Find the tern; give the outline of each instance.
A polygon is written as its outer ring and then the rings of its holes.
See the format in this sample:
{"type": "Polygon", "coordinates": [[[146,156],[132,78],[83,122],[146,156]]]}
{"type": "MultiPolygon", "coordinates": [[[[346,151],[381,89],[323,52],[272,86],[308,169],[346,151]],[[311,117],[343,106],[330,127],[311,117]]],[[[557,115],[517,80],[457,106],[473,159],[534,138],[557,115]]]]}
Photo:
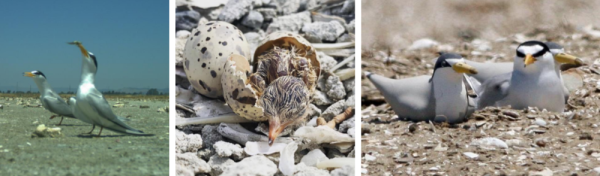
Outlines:
{"type": "Polygon", "coordinates": [[[50,117],[51,120],[57,116],[57,115],[61,117],[61,121],[56,125],[61,125],[64,118],[65,117],[71,118],[75,118],[73,111],[73,107],[69,104],[56,93],[52,89],[50,85],[47,80],[46,76],[40,71],[35,70],[33,71],[24,73],[24,76],[31,77],[37,86],[40,93],[40,101],[43,107],[47,110],[55,114],[50,117]]]}

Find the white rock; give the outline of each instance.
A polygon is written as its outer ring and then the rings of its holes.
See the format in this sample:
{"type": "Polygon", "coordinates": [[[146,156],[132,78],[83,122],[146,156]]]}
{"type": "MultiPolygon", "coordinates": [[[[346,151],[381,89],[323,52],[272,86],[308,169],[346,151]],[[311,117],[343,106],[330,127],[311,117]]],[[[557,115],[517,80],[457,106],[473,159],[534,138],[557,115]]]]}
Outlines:
{"type": "Polygon", "coordinates": [[[287,145],[288,144],[282,143],[275,143],[271,146],[269,146],[268,142],[254,142],[250,141],[245,144],[245,146],[244,151],[249,155],[255,155],[259,154],[268,155],[282,151],[287,145]]]}
{"type": "Polygon", "coordinates": [[[302,30],[305,34],[306,39],[311,42],[319,43],[323,41],[332,42],[336,41],[337,37],[339,37],[345,30],[345,28],[340,22],[336,21],[332,21],[328,22],[317,22],[306,24],[302,28],[302,30]]]}
{"type": "Polygon", "coordinates": [[[315,90],[312,95],[312,103],[322,106],[329,105],[333,104],[333,101],[327,97],[326,93],[322,92],[318,90],[315,90]]]}
{"type": "Polygon", "coordinates": [[[176,153],[196,152],[200,149],[202,148],[202,139],[201,135],[197,134],[186,134],[183,132],[177,129],[176,134],[176,153]]]}
{"type": "Polygon", "coordinates": [[[326,160],[328,159],[326,155],[319,149],[314,149],[312,150],[304,156],[302,158],[300,162],[303,163],[308,166],[315,167],[316,167],[316,164],[321,161],[326,160]]]}
{"type": "Polygon", "coordinates": [[[504,149],[508,148],[508,146],[504,141],[497,138],[491,137],[485,137],[487,138],[483,138],[475,140],[471,142],[471,145],[478,146],[481,148],[488,149],[493,149],[497,148],[504,149]]]}
{"type": "Polygon", "coordinates": [[[299,146],[294,142],[290,142],[282,151],[280,155],[279,162],[279,170],[285,175],[290,175],[294,174],[295,170],[295,165],[294,154],[299,146]]]}
{"type": "Polygon", "coordinates": [[[341,133],[330,128],[325,126],[312,127],[308,126],[304,126],[299,128],[294,132],[293,136],[299,137],[310,140],[318,144],[326,143],[345,142],[351,142],[355,140],[349,136],[349,135],[341,133]]]}
{"type": "Polygon", "coordinates": [[[354,167],[347,165],[340,168],[333,170],[331,173],[332,176],[354,176],[354,167]]]}
{"type": "Polygon", "coordinates": [[[372,155],[368,154],[366,154],[364,158],[365,158],[366,161],[372,161],[376,160],[376,157],[372,155]]]}
{"type": "Polygon", "coordinates": [[[294,174],[294,176],[328,176],[330,175],[328,171],[326,170],[319,169],[315,167],[307,166],[303,163],[298,163],[300,164],[296,165],[296,171],[294,174]]]}
{"type": "Polygon", "coordinates": [[[332,57],[322,52],[317,51],[317,59],[318,59],[321,66],[321,70],[329,70],[334,67],[337,63],[337,61],[332,57]]]}
{"type": "Polygon", "coordinates": [[[186,39],[189,37],[190,33],[190,32],[185,30],[181,30],[176,32],[176,36],[177,38],[186,39]]]}
{"type": "Polygon", "coordinates": [[[224,168],[229,166],[235,164],[235,163],[232,159],[221,157],[217,155],[212,155],[214,156],[211,156],[208,163],[211,167],[212,169],[211,174],[214,175],[219,175],[223,173],[223,170],[224,168]]]}
{"type": "Polygon", "coordinates": [[[203,160],[197,157],[196,153],[189,152],[187,153],[180,153],[176,154],[176,162],[177,168],[182,167],[180,168],[185,168],[191,171],[195,174],[204,173],[210,173],[211,169],[211,167],[203,160]]]}
{"type": "Polygon", "coordinates": [[[544,127],[547,125],[547,122],[540,118],[536,118],[535,123],[537,125],[544,127]]]}
{"type": "Polygon", "coordinates": [[[230,23],[236,20],[240,19],[252,9],[252,0],[229,0],[225,6],[221,11],[221,12],[218,17],[219,21],[224,21],[230,23]]]}
{"type": "Polygon", "coordinates": [[[344,86],[338,76],[334,75],[329,75],[331,76],[327,77],[326,84],[326,88],[327,92],[326,93],[328,97],[334,101],[342,100],[345,98],[346,94],[344,86]]]}
{"type": "Polygon", "coordinates": [[[422,38],[424,39],[420,39],[412,43],[412,45],[407,49],[410,50],[415,50],[429,48],[439,45],[440,44],[436,41],[428,38],[422,38]]]}
{"type": "Polygon", "coordinates": [[[253,155],[255,156],[248,157],[237,163],[224,168],[224,172],[223,172],[222,176],[244,176],[248,175],[257,176],[271,176],[275,174],[278,170],[276,165],[270,160],[266,157],[262,155],[253,155]]]}
{"type": "Polygon", "coordinates": [[[474,159],[478,159],[479,155],[475,153],[471,152],[465,152],[463,153],[467,158],[474,159]]]}
{"type": "Polygon", "coordinates": [[[325,120],[330,120],[337,115],[341,114],[347,107],[346,105],[346,101],[344,100],[340,100],[333,104],[328,107],[321,115],[325,120]]]}
{"type": "Polygon", "coordinates": [[[310,12],[307,11],[299,13],[273,18],[273,22],[269,25],[267,29],[267,33],[270,33],[276,31],[280,31],[299,32],[302,27],[306,24],[311,23],[311,17],[310,12]]]}
{"type": "Polygon", "coordinates": [[[340,168],[346,166],[350,166],[354,168],[355,160],[355,158],[334,158],[328,160],[322,161],[318,163],[317,164],[317,168],[324,169],[331,169],[340,168]]]}
{"type": "Polygon", "coordinates": [[[218,155],[222,157],[228,157],[233,156],[234,159],[239,159],[243,158],[243,153],[244,151],[239,144],[234,144],[222,141],[217,141],[213,146],[217,154],[218,155]]]}

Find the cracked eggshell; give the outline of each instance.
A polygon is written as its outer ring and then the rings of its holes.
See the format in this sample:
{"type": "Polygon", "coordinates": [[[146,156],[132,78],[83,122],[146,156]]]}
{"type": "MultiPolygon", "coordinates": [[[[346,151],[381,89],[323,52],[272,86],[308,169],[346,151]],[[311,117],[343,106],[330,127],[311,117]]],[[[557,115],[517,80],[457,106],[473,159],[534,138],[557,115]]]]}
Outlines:
{"type": "Polygon", "coordinates": [[[264,116],[264,109],[256,104],[258,99],[257,92],[252,87],[247,80],[251,70],[248,60],[244,56],[233,54],[226,62],[223,69],[224,71],[222,77],[222,84],[224,93],[224,97],[227,103],[233,110],[237,114],[244,118],[255,121],[264,121],[268,120],[268,117],[264,116]]]}
{"type": "Polygon", "coordinates": [[[297,53],[307,53],[303,56],[310,60],[311,64],[316,70],[316,77],[318,78],[320,74],[321,69],[320,67],[320,63],[317,58],[317,54],[315,48],[305,39],[296,33],[289,32],[283,31],[278,31],[270,34],[266,36],[265,40],[257,48],[254,53],[254,58],[253,65],[256,70],[258,63],[258,56],[268,50],[273,48],[274,46],[281,47],[289,49],[293,45],[299,52],[297,53]]]}
{"type": "Polygon", "coordinates": [[[221,81],[221,76],[223,72],[223,66],[225,62],[231,54],[238,54],[250,58],[250,52],[249,46],[243,33],[234,26],[228,23],[224,22],[211,21],[203,24],[194,29],[188,39],[183,52],[184,60],[184,70],[190,82],[199,93],[208,97],[215,98],[223,96],[223,91],[221,81]]]}

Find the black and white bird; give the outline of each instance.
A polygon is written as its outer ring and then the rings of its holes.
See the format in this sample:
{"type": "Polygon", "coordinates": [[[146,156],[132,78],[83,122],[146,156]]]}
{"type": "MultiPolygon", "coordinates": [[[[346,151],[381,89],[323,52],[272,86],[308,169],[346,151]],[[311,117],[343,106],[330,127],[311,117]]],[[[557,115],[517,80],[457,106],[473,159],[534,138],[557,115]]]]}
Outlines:
{"type": "Polygon", "coordinates": [[[40,101],[43,107],[47,110],[55,114],[50,117],[51,120],[57,116],[61,117],[61,121],[56,125],[61,125],[64,118],[65,117],[71,118],[75,118],[73,111],[73,107],[68,104],[56,93],[52,89],[50,85],[47,80],[46,76],[40,71],[36,70],[24,73],[24,76],[31,77],[36,84],[40,93],[40,101]]]}
{"type": "Polygon", "coordinates": [[[548,45],[539,41],[529,41],[521,44],[517,47],[514,59],[512,72],[494,76],[483,82],[475,91],[478,92],[477,105],[478,109],[482,109],[488,106],[505,106],[509,105],[515,109],[523,109],[529,107],[535,107],[556,112],[563,112],[565,105],[565,88],[562,82],[558,63],[575,63],[577,59],[569,55],[558,54],[554,54],[548,45]]]}
{"type": "Polygon", "coordinates": [[[104,128],[120,133],[131,135],[149,136],[153,134],[147,134],[142,131],[133,128],[123,122],[113,111],[101,92],[96,89],[94,84],[95,76],[98,66],[96,58],[92,53],[87,51],[80,42],[75,41],[68,43],[78,46],[83,56],[82,63],[81,81],[75,98],[75,104],[74,113],[76,117],[94,125],[102,127],[98,135],[99,137],[104,128]]]}
{"type": "Polygon", "coordinates": [[[465,59],[460,55],[452,53],[442,53],[437,59],[432,77],[427,75],[396,80],[366,72],[366,76],[377,88],[385,98],[395,112],[400,118],[415,121],[426,121],[430,120],[438,122],[458,123],[464,121],[475,110],[474,103],[471,98],[467,95],[467,89],[464,81],[464,73],[477,74],[477,70],[471,66],[465,63],[465,59]]]}

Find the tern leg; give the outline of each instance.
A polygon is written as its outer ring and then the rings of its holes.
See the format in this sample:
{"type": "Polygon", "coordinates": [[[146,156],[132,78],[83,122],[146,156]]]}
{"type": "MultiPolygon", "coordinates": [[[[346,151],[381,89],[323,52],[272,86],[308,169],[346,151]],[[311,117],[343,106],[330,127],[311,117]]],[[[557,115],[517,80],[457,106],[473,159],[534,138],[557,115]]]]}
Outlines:
{"type": "Polygon", "coordinates": [[[101,129],[97,137],[100,137],[101,135],[101,134],[103,127],[101,127],[101,129]]]}
{"type": "Polygon", "coordinates": [[[52,119],[56,117],[56,115],[53,115],[49,118],[52,119]]]}
{"type": "Polygon", "coordinates": [[[60,126],[64,118],[65,117],[61,116],[61,120],[60,121],[57,125],[58,126],[60,126]]]}
{"type": "Polygon", "coordinates": [[[91,134],[95,128],[95,125],[93,125],[93,127],[91,131],[86,134],[91,134]]]}

